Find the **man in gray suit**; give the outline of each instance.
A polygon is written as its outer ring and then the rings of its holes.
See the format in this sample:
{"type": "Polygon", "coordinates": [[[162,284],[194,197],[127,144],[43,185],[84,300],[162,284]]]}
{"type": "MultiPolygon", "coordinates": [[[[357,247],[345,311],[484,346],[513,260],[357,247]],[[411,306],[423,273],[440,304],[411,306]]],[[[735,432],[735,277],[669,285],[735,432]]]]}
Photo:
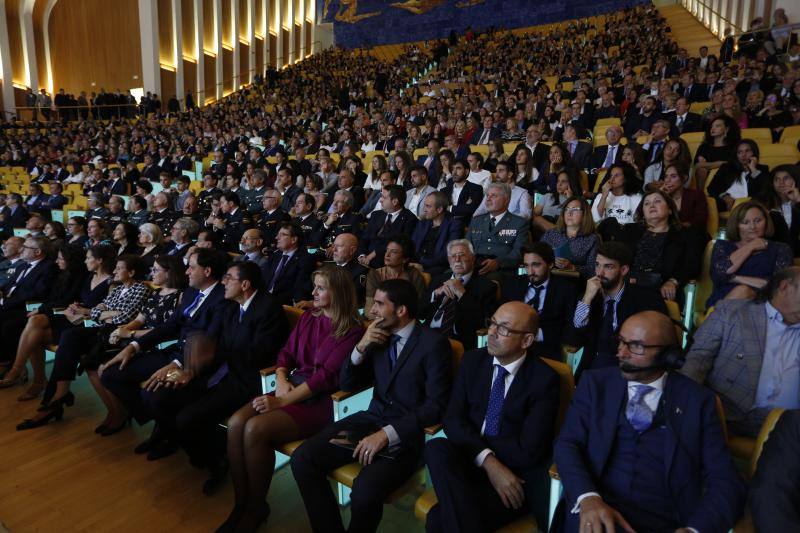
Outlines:
{"type": "Polygon", "coordinates": [[[264,255],[262,251],[264,247],[264,240],[262,232],[258,229],[253,228],[245,231],[240,239],[239,248],[243,255],[235,257],[234,261],[249,261],[253,262],[261,268],[267,263],[268,258],[264,255]]]}
{"type": "Polygon", "coordinates": [[[505,273],[514,273],[521,263],[522,258],[521,249],[529,241],[529,221],[508,212],[511,193],[508,185],[504,183],[493,183],[488,186],[485,197],[488,213],[473,218],[470,227],[467,237],[474,247],[480,276],[499,271],[505,273]]]}
{"type": "Polygon", "coordinates": [[[755,438],[770,410],[774,408],[800,409],[800,267],[794,266],[776,272],[767,289],[768,301],[721,300],[699,329],[681,372],[702,384],[707,384],[722,400],[729,429],[735,434],[755,438]]]}

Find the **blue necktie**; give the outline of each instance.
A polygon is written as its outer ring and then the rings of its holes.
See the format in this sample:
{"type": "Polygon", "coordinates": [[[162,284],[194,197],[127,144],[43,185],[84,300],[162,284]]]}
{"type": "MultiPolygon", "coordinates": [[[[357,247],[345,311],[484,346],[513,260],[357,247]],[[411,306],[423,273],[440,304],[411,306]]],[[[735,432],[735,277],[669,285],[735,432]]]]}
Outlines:
{"type": "Polygon", "coordinates": [[[245,311],[245,309],[244,308],[240,306],[239,313],[239,323],[241,323],[242,322],[245,311]]]}
{"type": "Polygon", "coordinates": [[[638,384],[634,386],[634,394],[629,400],[626,409],[626,417],[632,426],[637,432],[642,433],[651,426],[654,414],[644,400],[645,396],[655,388],[651,386],[638,384]]]}
{"type": "Polygon", "coordinates": [[[500,365],[495,364],[497,371],[490,393],[488,406],[486,414],[485,423],[484,435],[489,436],[494,436],[498,435],[505,395],[505,378],[509,372],[505,368],[500,365]]]}
{"type": "Polygon", "coordinates": [[[289,256],[284,254],[281,258],[272,277],[269,287],[269,292],[272,293],[277,282],[281,274],[287,260],[289,256]]]}
{"type": "Polygon", "coordinates": [[[183,313],[184,317],[189,317],[193,311],[198,305],[203,296],[203,292],[198,292],[195,298],[187,308],[186,307],[183,313]]]}
{"type": "Polygon", "coordinates": [[[389,343],[388,353],[390,360],[390,368],[394,370],[397,360],[398,356],[397,349],[397,343],[401,338],[399,335],[393,334],[390,339],[390,345],[389,343]]]}

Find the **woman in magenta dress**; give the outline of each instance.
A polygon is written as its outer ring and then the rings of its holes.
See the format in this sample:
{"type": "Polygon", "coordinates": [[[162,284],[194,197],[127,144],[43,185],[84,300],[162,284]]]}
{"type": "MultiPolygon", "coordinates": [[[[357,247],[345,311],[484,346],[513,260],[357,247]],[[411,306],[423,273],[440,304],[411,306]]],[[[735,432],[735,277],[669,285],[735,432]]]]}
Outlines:
{"type": "Polygon", "coordinates": [[[357,312],[357,296],[349,273],[339,267],[325,266],[313,274],[313,308],[303,314],[278,356],[276,376],[277,384],[275,393],[257,397],[234,414],[228,421],[228,453],[235,492],[235,507],[218,531],[255,531],[269,516],[269,505],[265,502],[275,464],[275,446],[311,436],[332,422],[333,408],[330,394],[338,389],[338,379],[340,368],[363,334],[363,328],[357,312]]]}

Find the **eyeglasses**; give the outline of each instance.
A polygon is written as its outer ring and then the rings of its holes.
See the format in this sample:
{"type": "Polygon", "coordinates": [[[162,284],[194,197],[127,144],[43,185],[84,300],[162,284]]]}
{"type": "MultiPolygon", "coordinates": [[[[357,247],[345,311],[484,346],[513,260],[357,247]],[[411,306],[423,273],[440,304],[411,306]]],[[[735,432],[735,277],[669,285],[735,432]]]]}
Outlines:
{"type": "Polygon", "coordinates": [[[616,334],[615,339],[619,346],[625,346],[631,354],[635,355],[640,356],[644,355],[647,348],[663,348],[669,345],[654,344],[650,345],[644,344],[639,341],[628,341],[616,334]]]}
{"type": "Polygon", "coordinates": [[[575,214],[583,212],[582,208],[578,207],[573,207],[571,208],[565,208],[564,211],[565,214],[575,214]]]}
{"type": "Polygon", "coordinates": [[[516,330],[500,324],[496,322],[492,317],[488,322],[488,328],[490,331],[493,327],[495,329],[498,335],[505,337],[509,337],[513,334],[517,334],[521,335],[528,334],[533,332],[522,330],[516,330]]]}
{"type": "Polygon", "coordinates": [[[34,246],[30,246],[24,245],[22,247],[23,249],[34,250],[38,250],[38,248],[34,246]]]}

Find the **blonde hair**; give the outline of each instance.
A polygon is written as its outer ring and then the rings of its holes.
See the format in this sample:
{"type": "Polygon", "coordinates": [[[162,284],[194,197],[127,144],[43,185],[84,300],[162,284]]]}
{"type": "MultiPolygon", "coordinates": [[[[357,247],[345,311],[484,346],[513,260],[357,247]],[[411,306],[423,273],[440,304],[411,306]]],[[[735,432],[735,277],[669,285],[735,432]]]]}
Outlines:
{"type": "MultiPolygon", "coordinates": [[[[333,336],[338,339],[348,333],[352,328],[360,326],[361,322],[358,312],[356,289],[349,273],[341,267],[330,265],[325,265],[312,273],[312,280],[318,276],[326,280],[328,289],[331,293],[331,299],[330,312],[333,325],[333,336]]],[[[318,316],[322,311],[313,311],[318,316]]]]}

